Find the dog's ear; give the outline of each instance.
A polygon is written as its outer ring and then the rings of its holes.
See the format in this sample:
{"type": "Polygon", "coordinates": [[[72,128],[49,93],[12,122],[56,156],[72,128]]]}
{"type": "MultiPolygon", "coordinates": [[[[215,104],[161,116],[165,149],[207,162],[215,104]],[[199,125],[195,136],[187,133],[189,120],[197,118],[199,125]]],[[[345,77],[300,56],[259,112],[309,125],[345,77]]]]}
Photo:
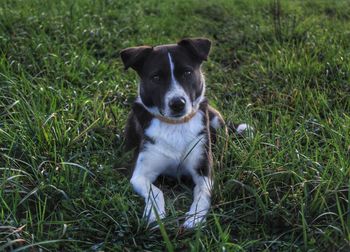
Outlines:
{"type": "Polygon", "coordinates": [[[182,40],[178,42],[178,45],[186,48],[192,55],[193,56],[201,61],[207,60],[209,53],[211,45],[211,41],[205,38],[195,38],[191,39],[187,38],[186,39],[182,39],[182,40]]]}
{"type": "Polygon", "coordinates": [[[122,60],[125,68],[125,70],[129,68],[130,67],[137,71],[139,71],[148,55],[152,52],[153,48],[149,46],[141,46],[137,47],[133,47],[127,48],[121,51],[120,54],[122,60]]]}

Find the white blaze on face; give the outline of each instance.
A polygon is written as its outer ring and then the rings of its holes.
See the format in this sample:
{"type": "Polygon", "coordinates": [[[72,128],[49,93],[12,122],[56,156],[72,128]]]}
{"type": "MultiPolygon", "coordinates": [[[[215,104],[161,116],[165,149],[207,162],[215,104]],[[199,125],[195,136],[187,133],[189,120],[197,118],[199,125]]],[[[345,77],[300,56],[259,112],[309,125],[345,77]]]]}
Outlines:
{"type": "Polygon", "coordinates": [[[184,111],[184,116],[189,113],[191,112],[192,108],[191,100],[190,100],[189,96],[175,78],[174,73],[174,64],[171,56],[169,52],[168,54],[169,63],[170,67],[171,79],[171,83],[169,89],[166,93],[164,99],[164,116],[170,117],[172,116],[172,112],[169,106],[169,103],[173,98],[178,97],[182,97],[185,99],[186,103],[184,111]]]}

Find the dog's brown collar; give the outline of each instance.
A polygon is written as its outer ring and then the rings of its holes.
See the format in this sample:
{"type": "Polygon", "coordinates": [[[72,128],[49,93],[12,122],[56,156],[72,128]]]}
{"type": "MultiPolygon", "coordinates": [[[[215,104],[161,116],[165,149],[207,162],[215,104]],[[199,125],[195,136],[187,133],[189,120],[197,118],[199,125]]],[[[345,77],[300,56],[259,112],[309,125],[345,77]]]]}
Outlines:
{"type": "Polygon", "coordinates": [[[156,115],[154,115],[157,119],[163,122],[170,124],[180,124],[185,123],[192,119],[195,115],[197,111],[193,110],[192,111],[192,112],[180,119],[174,119],[166,117],[163,116],[158,114],[156,115]]]}

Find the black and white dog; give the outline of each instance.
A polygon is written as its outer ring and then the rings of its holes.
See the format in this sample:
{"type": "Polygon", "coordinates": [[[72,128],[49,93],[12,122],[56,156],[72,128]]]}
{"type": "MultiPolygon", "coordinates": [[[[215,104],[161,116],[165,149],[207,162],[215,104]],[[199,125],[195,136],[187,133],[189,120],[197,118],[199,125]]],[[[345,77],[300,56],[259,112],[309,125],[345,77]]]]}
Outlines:
{"type": "MultiPolygon", "coordinates": [[[[178,177],[183,175],[192,177],[194,184],[194,199],[183,225],[186,228],[192,228],[204,221],[211,204],[211,190],[213,185],[211,168],[212,164],[211,145],[215,140],[218,128],[225,128],[224,121],[220,113],[211,107],[204,96],[205,92],[205,81],[201,69],[202,62],[206,60],[210,51],[211,43],[208,39],[198,38],[196,39],[184,39],[176,44],[162,45],[154,47],[147,46],[131,47],[121,51],[121,57],[126,69],[131,67],[138,73],[140,80],[138,91],[138,96],[134,104],[126,126],[126,142],[127,148],[136,150],[136,165],[131,179],[131,183],[135,191],[144,198],[146,204],[143,216],[150,223],[156,221],[157,215],[160,219],[165,217],[165,207],[163,193],[159,188],[152,184],[160,174],[178,177]]],[[[238,131],[243,131],[247,125],[240,125],[238,131]]]]}

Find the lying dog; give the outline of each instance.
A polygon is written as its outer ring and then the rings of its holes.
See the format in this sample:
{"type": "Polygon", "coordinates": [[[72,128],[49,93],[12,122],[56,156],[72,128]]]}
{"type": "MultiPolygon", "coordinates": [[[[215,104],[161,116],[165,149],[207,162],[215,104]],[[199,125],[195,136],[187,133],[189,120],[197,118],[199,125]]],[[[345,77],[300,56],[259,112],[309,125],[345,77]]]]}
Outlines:
{"type": "MultiPolygon", "coordinates": [[[[163,193],[159,188],[152,184],[159,175],[180,176],[191,176],[195,185],[194,190],[194,199],[190,209],[186,214],[186,219],[183,225],[186,228],[193,228],[203,221],[211,205],[211,190],[213,185],[212,176],[212,165],[211,144],[215,141],[217,129],[225,127],[224,121],[220,113],[210,106],[205,97],[205,81],[200,67],[207,58],[212,44],[208,39],[198,38],[196,39],[184,39],[176,44],[162,45],[154,47],[147,46],[131,47],[121,51],[121,57],[126,70],[130,67],[138,73],[140,80],[138,91],[138,96],[134,104],[126,126],[126,146],[130,149],[135,148],[137,157],[135,168],[131,179],[131,183],[135,191],[144,198],[146,203],[143,215],[150,223],[156,221],[157,215],[160,219],[165,217],[165,209],[163,193]]],[[[237,130],[244,130],[247,125],[240,125],[237,130]]]]}

